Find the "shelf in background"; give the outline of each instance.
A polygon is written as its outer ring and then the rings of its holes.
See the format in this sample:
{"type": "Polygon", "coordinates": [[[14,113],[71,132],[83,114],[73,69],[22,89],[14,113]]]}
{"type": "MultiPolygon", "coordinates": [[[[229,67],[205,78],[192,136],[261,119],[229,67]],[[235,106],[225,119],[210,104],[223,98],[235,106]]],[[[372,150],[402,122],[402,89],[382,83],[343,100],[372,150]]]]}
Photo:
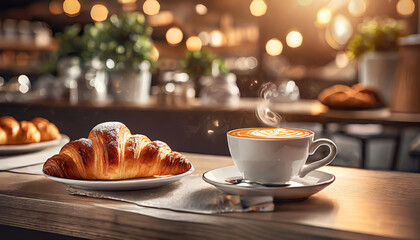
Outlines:
{"type": "Polygon", "coordinates": [[[0,51],[6,51],[4,50],[13,51],[27,51],[32,52],[36,51],[41,52],[49,52],[53,51],[57,49],[57,45],[55,41],[53,39],[50,44],[44,46],[40,46],[35,43],[35,41],[12,41],[8,40],[0,39],[0,51]]]}

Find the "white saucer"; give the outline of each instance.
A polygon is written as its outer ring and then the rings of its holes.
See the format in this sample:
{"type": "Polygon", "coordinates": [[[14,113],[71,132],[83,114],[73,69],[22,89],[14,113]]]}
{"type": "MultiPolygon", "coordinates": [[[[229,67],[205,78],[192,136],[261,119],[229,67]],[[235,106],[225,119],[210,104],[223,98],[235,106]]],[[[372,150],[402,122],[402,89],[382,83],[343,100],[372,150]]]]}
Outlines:
{"type": "Polygon", "coordinates": [[[139,178],[135,179],[123,180],[111,180],[107,181],[99,180],[81,180],[61,178],[50,176],[44,173],[44,176],[54,181],[58,182],[63,183],[72,187],[80,189],[112,191],[132,190],[147,189],[159,187],[179,180],[184,177],[189,175],[194,172],[194,168],[192,164],[190,170],[184,173],[176,175],[158,177],[139,178]]]}
{"type": "Polygon", "coordinates": [[[36,143],[23,144],[19,145],[1,145],[0,148],[0,155],[4,155],[22,153],[33,152],[45,149],[51,147],[61,145],[63,145],[69,142],[69,137],[63,134],[62,133],[61,138],[53,140],[36,143]]]}
{"type": "Polygon", "coordinates": [[[253,186],[238,184],[227,183],[226,180],[238,176],[239,179],[241,175],[234,165],[227,167],[216,169],[204,173],[202,177],[204,181],[213,185],[219,189],[230,194],[256,196],[272,196],[277,200],[294,200],[306,198],[320,191],[330,184],[335,180],[335,175],[317,170],[311,172],[303,178],[297,178],[292,180],[288,186],[259,186],[251,185],[253,186]]]}

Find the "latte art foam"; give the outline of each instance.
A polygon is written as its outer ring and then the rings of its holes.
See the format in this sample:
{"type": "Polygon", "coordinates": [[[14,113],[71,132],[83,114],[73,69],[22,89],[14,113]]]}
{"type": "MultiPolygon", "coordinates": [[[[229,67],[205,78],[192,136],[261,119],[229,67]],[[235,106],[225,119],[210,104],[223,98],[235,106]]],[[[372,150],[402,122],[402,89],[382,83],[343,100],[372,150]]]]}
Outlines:
{"type": "Polygon", "coordinates": [[[270,138],[277,139],[282,138],[280,139],[287,138],[297,138],[309,136],[313,134],[311,131],[299,129],[283,128],[251,128],[247,129],[241,129],[230,131],[228,134],[232,136],[240,137],[253,138],[270,138]]]}

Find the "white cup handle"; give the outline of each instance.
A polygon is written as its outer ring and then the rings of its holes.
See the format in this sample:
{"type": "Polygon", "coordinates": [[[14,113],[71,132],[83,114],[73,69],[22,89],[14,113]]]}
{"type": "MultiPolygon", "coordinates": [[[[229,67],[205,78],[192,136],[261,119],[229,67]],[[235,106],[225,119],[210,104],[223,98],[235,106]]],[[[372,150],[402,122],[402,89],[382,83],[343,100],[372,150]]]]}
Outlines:
{"type": "Polygon", "coordinates": [[[332,162],[335,157],[337,153],[337,148],[334,142],[328,139],[322,138],[312,142],[309,148],[309,153],[310,155],[314,154],[317,149],[322,145],[325,145],[329,147],[330,151],[328,155],[324,158],[322,159],[309,164],[305,164],[301,169],[299,175],[300,177],[304,177],[306,175],[310,172],[316,169],[326,165],[332,162]]]}

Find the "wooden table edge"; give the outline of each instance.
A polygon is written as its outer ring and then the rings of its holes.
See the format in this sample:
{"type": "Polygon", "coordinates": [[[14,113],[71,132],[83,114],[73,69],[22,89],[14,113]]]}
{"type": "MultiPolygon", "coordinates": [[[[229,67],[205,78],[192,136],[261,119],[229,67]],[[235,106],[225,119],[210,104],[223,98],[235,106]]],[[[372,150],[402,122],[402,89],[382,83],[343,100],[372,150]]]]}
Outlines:
{"type": "MultiPolygon", "coordinates": [[[[0,205],[3,210],[0,216],[0,224],[16,227],[72,236],[85,238],[104,239],[159,239],[163,238],[172,239],[184,238],[189,239],[226,239],[276,239],[280,238],[311,239],[396,239],[388,237],[346,231],[292,223],[282,223],[265,220],[238,219],[225,214],[210,215],[189,213],[182,213],[169,210],[153,209],[151,215],[146,213],[151,209],[142,207],[129,203],[122,203],[139,209],[139,211],[133,211],[122,209],[71,203],[18,196],[12,196],[0,192],[0,205]],[[165,213],[163,218],[156,215],[157,210],[165,213]],[[146,214],[142,214],[143,209],[146,214]]],[[[114,200],[96,199],[104,203],[114,200]]]]}

